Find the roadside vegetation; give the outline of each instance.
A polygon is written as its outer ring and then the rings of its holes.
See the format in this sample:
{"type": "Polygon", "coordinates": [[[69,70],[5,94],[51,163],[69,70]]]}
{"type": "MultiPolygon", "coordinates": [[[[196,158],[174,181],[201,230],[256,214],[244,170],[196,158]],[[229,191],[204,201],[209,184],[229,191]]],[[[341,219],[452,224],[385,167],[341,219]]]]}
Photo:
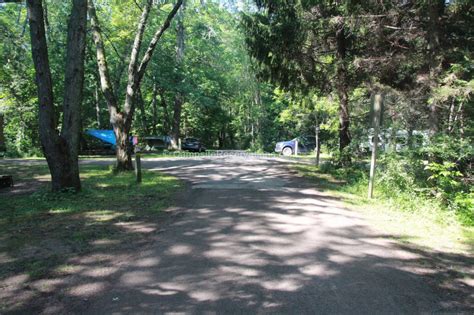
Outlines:
{"type": "Polygon", "coordinates": [[[401,236],[404,241],[442,251],[472,253],[474,249],[474,193],[471,174],[467,163],[472,155],[472,148],[462,143],[444,142],[440,141],[436,145],[417,150],[407,151],[403,153],[387,153],[379,157],[375,181],[375,199],[367,199],[369,161],[360,159],[352,162],[351,166],[341,167],[337,158],[330,159],[319,166],[298,164],[294,166],[298,173],[310,179],[320,188],[343,197],[349,207],[363,211],[378,228],[389,233],[401,236]]]}
{"type": "Polygon", "coordinates": [[[108,166],[81,166],[81,175],[83,187],[81,192],[65,192],[61,194],[52,193],[48,188],[49,177],[48,168],[44,165],[25,165],[2,165],[16,180],[35,187],[35,191],[23,193],[21,191],[0,195],[0,207],[2,214],[0,218],[0,280],[12,275],[25,274],[31,279],[44,278],[58,272],[70,257],[86,254],[101,244],[111,248],[125,245],[134,240],[146,241],[146,234],[157,230],[162,210],[171,204],[171,200],[181,185],[177,179],[156,172],[144,171],[142,184],[136,184],[134,175],[130,173],[114,174],[108,166]],[[40,184],[43,179],[45,184],[40,184]]]}

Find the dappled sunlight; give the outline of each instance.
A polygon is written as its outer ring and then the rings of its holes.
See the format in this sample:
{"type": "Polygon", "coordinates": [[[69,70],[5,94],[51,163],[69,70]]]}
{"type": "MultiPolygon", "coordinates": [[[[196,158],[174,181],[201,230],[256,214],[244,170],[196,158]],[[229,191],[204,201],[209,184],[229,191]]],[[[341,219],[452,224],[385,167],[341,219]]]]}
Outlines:
{"type": "MultiPolygon", "coordinates": [[[[145,217],[138,220],[131,214],[110,208],[85,212],[75,217],[76,222],[70,222],[72,232],[82,238],[84,227],[93,228],[94,240],[87,243],[88,253],[62,259],[51,265],[46,279],[23,274],[1,280],[5,288],[0,293],[0,298],[14,298],[21,303],[10,307],[20,312],[28,305],[41,305],[41,309],[59,313],[73,306],[74,312],[135,313],[169,312],[204,313],[218,309],[225,313],[310,313],[315,310],[324,310],[329,313],[374,313],[399,312],[464,311],[469,303],[471,288],[462,280],[472,277],[472,258],[453,255],[437,255],[428,251],[398,245],[395,236],[375,233],[364,221],[360,215],[345,209],[340,201],[317,190],[308,183],[292,177],[283,171],[280,164],[259,161],[248,167],[246,161],[222,159],[218,162],[194,161],[165,161],[157,163],[155,168],[183,178],[192,185],[183,194],[184,198],[168,210],[167,224],[145,217]],[[54,294],[54,299],[34,300],[40,294],[54,294]],[[460,275],[450,267],[455,263],[466,271],[460,275]],[[106,228],[114,230],[103,230],[106,222],[113,222],[106,228]]],[[[16,259],[0,251],[2,267],[16,259]]]]}
{"type": "MultiPolygon", "coordinates": [[[[147,238],[160,228],[153,211],[163,208],[160,197],[168,197],[172,187],[179,184],[174,177],[144,174],[144,185],[138,187],[133,181],[133,174],[113,175],[107,167],[87,166],[84,174],[83,191],[79,193],[54,194],[44,190],[38,190],[26,198],[22,197],[13,200],[13,209],[3,219],[2,224],[10,224],[8,220],[15,222],[1,237],[0,248],[0,312],[7,309],[33,312],[43,310],[54,312],[64,312],[64,306],[80,304],[92,297],[102,293],[106,288],[108,279],[117,275],[121,262],[129,258],[129,250],[142,246],[147,242],[147,238]],[[50,293],[54,298],[38,298],[50,293]],[[129,201],[135,201],[136,208],[131,207],[129,201]],[[128,189],[117,194],[121,187],[128,189]],[[153,197],[158,192],[159,197],[153,197]]],[[[39,165],[35,172],[45,169],[44,165],[39,165]]],[[[10,191],[12,197],[16,198],[16,192],[10,191]]]]}
{"type": "Polygon", "coordinates": [[[91,220],[99,222],[108,221],[115,219],[122,215],[121,213],[108,210],[103,210],[105,211],[97,211],[86,213],[83,215],[91,220]]]}
{"type": "Polygon", "coordinates": [[[170,247],[167,253],[168,253],[172,255],[184,255],[192,253],[193,251],[192,247],[188,245],[182,244],[177,244],[170,247]]]}
{"type": "Polygon", "coordinates": [[[117,226],[126,230],[129,232],[138,233],[150,233],[156,231],[157,227],[156,224],[151,223],[137,222],[119,222],[114,224],[117,226]]]}
{"type": "Polygon", "coordinates": [[[102,291],[105,287],[104,283],[100,282],[88,282],[88,283],[80,285],[78,285],[70,289],[68,293],[73,296],[76,297],[89,297],[102,291]]]}

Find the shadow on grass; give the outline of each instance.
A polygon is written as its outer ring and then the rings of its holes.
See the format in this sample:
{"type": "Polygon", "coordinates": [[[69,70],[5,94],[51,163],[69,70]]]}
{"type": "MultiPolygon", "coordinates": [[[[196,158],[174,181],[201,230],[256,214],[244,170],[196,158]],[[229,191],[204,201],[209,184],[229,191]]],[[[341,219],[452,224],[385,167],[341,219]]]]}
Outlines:
{"type": "MultiPolygon", "coordinates": [[[[133,174],[123,174],[113,175],[107,166],[81,166],[81,174],[83,189],[80,193],[65,193],[57,194],[49,192],[48,180],[44,185],[35,186],[35,190],[30,193],[17,193],[13,190],[0,193],[0,272],[0,313],[3,303],[9,303],[5,296],[11,288],[17,285],[24,286],[40,279],[54,279],[63,274],[64,265],[69,258],[102,251],[106,248],[109,254],[120,248],[147,241],[147,235],[158,230],[158,224],[162,209],[169,206],[172,196],[181,185],[174,177],[144,171],[142,184],[135,183],[133,174]],[[21,282],[18,277],[26,277],[29,281],[21,282]]],[[[7,171],[21,181],[29,182],[33,179],[47,177],[48,171],[45,165],[6,165],[7,171]]],[[[27,289],[21,294],[29,294],[27,289]]]]}

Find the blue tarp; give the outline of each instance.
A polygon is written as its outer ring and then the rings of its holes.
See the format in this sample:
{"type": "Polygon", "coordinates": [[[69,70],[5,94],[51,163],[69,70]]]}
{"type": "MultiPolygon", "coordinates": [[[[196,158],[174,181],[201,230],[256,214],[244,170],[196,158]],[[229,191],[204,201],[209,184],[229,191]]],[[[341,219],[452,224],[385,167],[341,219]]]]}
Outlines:
{"type": "Polygon", "coordinates": [[[113,145],[114,147],[116,144],[116,139],[113,130],[104,130],[88,129],[87,131],[86,129],[86,134],[90,135],[103,141],[113,145]]]}

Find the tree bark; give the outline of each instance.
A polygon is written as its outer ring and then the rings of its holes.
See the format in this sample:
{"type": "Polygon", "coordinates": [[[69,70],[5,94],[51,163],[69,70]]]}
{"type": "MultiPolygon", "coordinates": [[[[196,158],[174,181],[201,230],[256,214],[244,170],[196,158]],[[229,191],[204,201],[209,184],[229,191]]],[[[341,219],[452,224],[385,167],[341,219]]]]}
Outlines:
{"type": "Polygon", "coordinates": [[[344,23],[343,21],[336,32],[336,41],[337,49],[336,53],[337,59],[337,79],[336,86],[339,99],[339,148],[340,152],[350,144],[351,140],[349,129],[350,125],[349,104],[347,74],[346,63],[345,59],[346,55],[346,44],[344,23]]]}
{"type": "Polygon", "coordinates": [[[178,93],[175,96],[174,104],[173,119],[172,123],[171,140],[171,147],[176,150],[176,149],[180,149],[179,146],[180,129],[181,119],[182,106],[183,102],[183,98],[180,92],[176,92],[178,93]]]}
{"type": "Polygon", "coordinates": [[[102,34],[93,1],[90,1],[88,10],[91,22],[91,26],[94,42],[96,46],[96,56],[98,67],[100,80],[100,84],[102,92],[106,101],[109,113],[109,119],[116,137],[116,158],[117,160],[116,165],[123,164],[131,163],[131,159],[127,155],[127,151],[122,148],[127,143],[122,140],[127,137],[121,132],[123,124],[123,119],[121,114],[118,109],[117,99],[112,86],[110,73],[108,67],[102,34]]]}
{"type": "Polygon", "coordinates": [[[163,90],[162,88],[159,89],[160,101],[161,105],[163,109],[163,129],[164,133],[168,134],[170,131],[171,122],[170,121],[170,116],[168,110],[168,105],[166,101],[164,88],[163,90]]]}
{"type": "Polygon", "coordinates": [[[96,86],[95,91],[95,106],[96,116],[97,128],[99,129],[101,128],[100,117],[100,105],[99,92],[99,88],[100,87],[96,86]]]}
{"type": "Polygon", "coordinates": [[[45,30],[45,20],[42,1],[27,0],[33,61],[35,69],[38,92],[39,112],[39,130],[41,143],[51,174],[53,191],[59,191],[71,189],[78,191],[81,189],[78,162],[80,115],[80,105],[82,101],[82,95],[84,75],[84,65],[85,43],[87,16],[87,0],[74,0],[68,24],[68,28],[64,95],[62,132],[59,134],[55,117],[53,90],[45,30]]]}
{"type": "MultiPolygon", "coordinates": [[[[432,91],[438,87],[437,79],[441,71],[442,59],[440,55],[440,37],[441,35],[440,18],[444,9],[445,1],[443,0],[431,0],[428,5],[428,28],[427,37],[428,45],[429,73],[430,81],[429,79],[430,88],[432,91]]],[[[439,113],[437,101],[433,100],[429,107],[430,113],[430,119],[429,124],[431,137],[439,131],[439,113]]]]}
{"type": "MultiPolygon", "coordinates": [[[[173,149],[180,149],[179,146],[180,129],[181,119],[182,106],[184,102],[184,97],[181,92],[178,91],[175,96],[174,104],[173,121],[171,136],[171,145],[173,149]]],[[[176,58],[176,62],[179,67],[183,63],[184,57],[185,41],[184,16],[184,5],[180,9],[178,16],[177,35],[176,58]]]]}
{"type": "Polygon", "coordinates": [[[116,171],[123,171],[134,170],[131,157],[132,151],[132,146],[129,140],[130,131],[135,107],[135,96],[140,86],[141,81],[158,42],[162,35],[169,27],[171,22],[182,3],[183,0],[178,0],[160,28],[155,33],[139,65],[138,59],[144,32],[153,0],[147,0],[146,4],[142,12],[137,31],[132,48],[128,71],[127,87],[125,93],[125,99],[123,110],[119,112],[115,95],[112,86],[106,60],[106,56],[100,27],[93,3],[90,0],[89,13],[91,20],[92,30],[97,52],[97,59],[101,81],[101,85],[103,92],[106,96],[110,117],[110,121],[113,127],[116,138],[116,171]]]}
{"type": "Polygon", "coordinates": [[[149,133],[148,125],[146,115],[145,106],[143,97],[142,93],[141,88],[138,89],[137,98],[137,104],[140,110],[141,114],[141,120],[143,131],[147,136],[149,133]]]}
{"type": "Polygon", "coordinates": [[[152,96],[152,103],[151,101],[152,109],[152,129],[153,135],[157,135],[158,114],[157,105],[157,96],[158,90],[156,80],[154,77],[152,96]]]}
{"type": "Polygon", "coordinates": [[[66,141],[67,148],[70,156],[70,166],[65,167],[69,174],[66,174],[70,181],[74,182],[74,187],[80,190],[80,183],[78,161],[81,120],[80,112],[83,95],[85,54],[87,19],[87,0],[74,0],[68,27],[67,47],[64,92],[63,100],[63,121],[61,134],[66,141]]]}

